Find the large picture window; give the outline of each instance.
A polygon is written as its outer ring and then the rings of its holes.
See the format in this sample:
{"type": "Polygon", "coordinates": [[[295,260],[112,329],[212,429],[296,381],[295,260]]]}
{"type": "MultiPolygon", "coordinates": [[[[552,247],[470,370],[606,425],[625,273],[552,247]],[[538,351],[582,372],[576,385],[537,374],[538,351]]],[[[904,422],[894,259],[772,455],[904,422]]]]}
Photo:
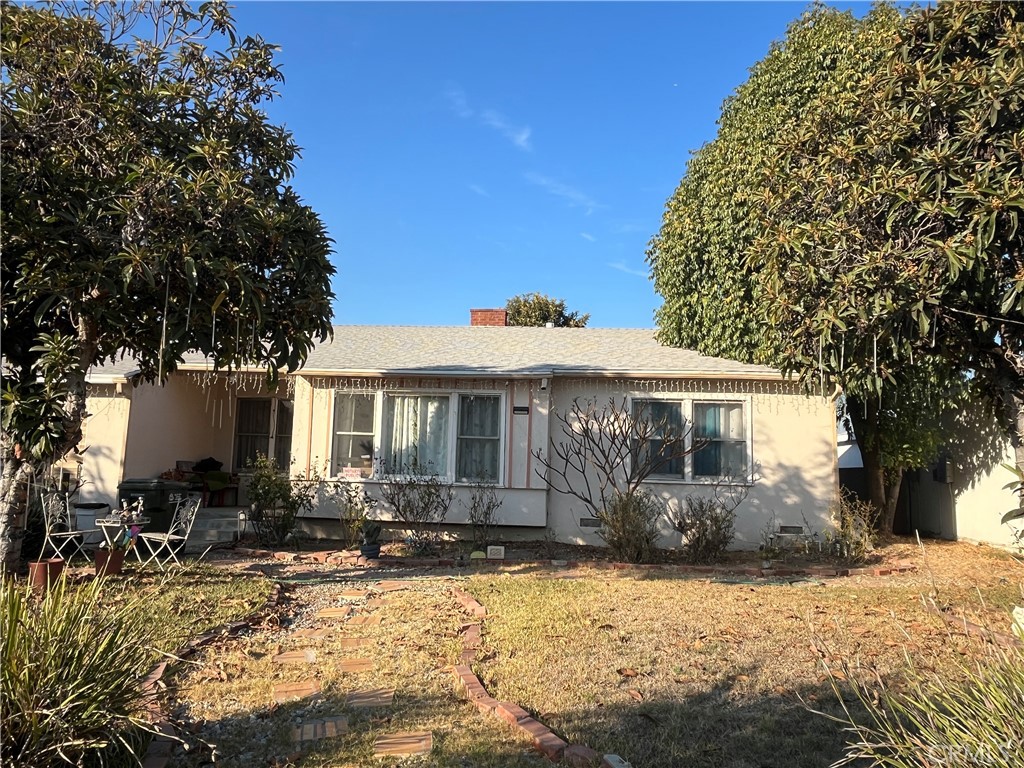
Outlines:
{"type": "Polygon", "coordinates": [[[331,463],[333,476],[352,475],[357,467],[361,477],[370,477],[375,467],[385,474],[428,474],[444,476],[460,483],[481,482],[499,484],[502,480],[502,458],[504,450],[504,412],[502,395],[486,393],[436,393],[356,394],[339,392],[335,394],[333,445],[331,463]],[[379,411],[379,433],[375,435],[375,417],[379,411]]]}
{"type": "Polygon", "coordinates": [[[351,394],[338,392],[335,396],[334,417],[334,432],[332,456],[332,475],[337,476],[356,474],[364,478],[371,476],[374,448],[374,432],[375,398],[374,394],[351,394]]]}
{"type": "Polygon", "coordinates": [[[450,397],[446,395],[394,395],[387,397],[384,418],[383,466],[386,473],[402,473],[448,475],[450,397]]]}
{"type": "Polygon", "coordinates": [[[275,458],[278,466],[287,473],[290,469],[293,416],[293,401],[274,398],[242,398],[237,401],[235,429],[234,471],[245,471],[259,454],[275,458]]]}

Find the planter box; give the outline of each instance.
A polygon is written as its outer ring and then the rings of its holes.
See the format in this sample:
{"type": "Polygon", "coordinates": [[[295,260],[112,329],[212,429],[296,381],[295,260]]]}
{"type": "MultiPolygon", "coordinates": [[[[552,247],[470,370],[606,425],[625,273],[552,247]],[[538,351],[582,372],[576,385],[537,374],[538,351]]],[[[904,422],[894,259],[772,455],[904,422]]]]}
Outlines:
{"type": "Polygon", "coordinates": [[[100,548],[96,550],[94,554],[95,564],[95,572],[98,577],[109,575],[118,575],[122,573],[124,560],[126,554],[125,550],[113,550],[100,548]]]}

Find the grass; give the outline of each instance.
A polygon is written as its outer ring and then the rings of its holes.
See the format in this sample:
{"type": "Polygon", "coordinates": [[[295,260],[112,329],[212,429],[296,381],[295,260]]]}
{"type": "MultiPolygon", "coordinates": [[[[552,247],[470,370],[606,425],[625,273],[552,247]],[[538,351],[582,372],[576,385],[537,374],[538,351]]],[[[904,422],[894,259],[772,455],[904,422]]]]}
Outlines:
{"type": "Polygon", "coordinates": [[[169,698],[178,718],[195,725],[196,741],[189,754],[178,754],[173,766],[206,766],[212,748],[222,766],[285,765],[298,767],[424,765],[458,768],[510,768],[546,765],[513,730],[494,718],[486,718],[456,693],[451,669],[462,647],[457,631],[466,618],[452,596],[450,581],[433,580],[418,583],[415,589],[387,593],[384,605],[359,612],[383,617],[381,626],[359,628],[335,619],[331,635],[315,639],[296,637],[294,629],[332,623],[312,620],[319,609],[347,603],[335,595],[343,587],[297,586],[291,589],[284,611],[293,621],[287,629],[269,629],[208,647],[176,677],[169,698]],[[372,745],[377,736],[399,731],[432,731],[434,750],[423,758],[374,758],[372,745]],[[291,741],[291,729],[297,722],[340,714],[349,717],[350,733],[343,737],[325,740],[301,752],[291,741]],[[318,700],[277,706],[273,701],[273,687],[279,683],[300,681],[316,677],[323,691],[318,700]],[[344,694],[357,689],[395,688],[396,692],[392,707],[363,710],[347,707],[344,694]],[[318,657],[314,665],[278,665],[272,657],[283,651],[314,648],[318,657]],[[354,673],[340,671],[341,660],[367,657],[375,663],[372,670],[354,673]],[[342,638],[369,637],[369,645],[352,649],[342,647],[342,638]]]}
{"type": "Polygon", "coordinates": [[[924,668],[956,670],[956,661],[976,654],[975,641],[956,634],[921,605],[921,595],[936,590],[938,603],[975,606],[981,619],[1006,632],[1009,607],[1019,600],[1024,574],[1015,562],[992,550],[939,545],[929,547],[920,573],[911,576],[836,580],[827,584],[777,585],[728,584],[655,576],[638,577],[591,570],[578,579],[484,576],[473,579],[468,588],[492,612],[485,626],[485,641],[494,658],[475,667],[490,693],[500,699],[516,701],[569,741],[620,754],[635,765],[731,767],[755,766],[820,767],[842,756],[846,736],[839,725],[807,711],[800,699],[825,712],[842,714],[822,662],[837,668],[840,658],[867,664],[898,686],[908,653],[924,668]]]}
{"type": "Polygon", "coordinates": [[[200,564],[193,564],[184,569],[173,569],[165,575],[151,569],[126,569],[125,575],[105,578],[104,600],[114,601],[138,598],[139,609],[149,615],[155,630],[158,650],[171,654],[191,638],[211,628],[247,617],[264,604],[272,586],[271,581],[261,578],[241,577],[221,569],[200,564]]]}

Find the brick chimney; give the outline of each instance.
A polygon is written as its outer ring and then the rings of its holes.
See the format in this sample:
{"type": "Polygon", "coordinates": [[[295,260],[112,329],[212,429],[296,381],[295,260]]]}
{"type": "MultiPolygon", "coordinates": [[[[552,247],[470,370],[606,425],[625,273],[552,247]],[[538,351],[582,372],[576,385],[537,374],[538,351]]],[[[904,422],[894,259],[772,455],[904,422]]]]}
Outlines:
{"type": "Polygon", "coordinates": [[[504,309],[470,309],[470,322],[471,326],[507,326],[507,311],[504,309]]]}

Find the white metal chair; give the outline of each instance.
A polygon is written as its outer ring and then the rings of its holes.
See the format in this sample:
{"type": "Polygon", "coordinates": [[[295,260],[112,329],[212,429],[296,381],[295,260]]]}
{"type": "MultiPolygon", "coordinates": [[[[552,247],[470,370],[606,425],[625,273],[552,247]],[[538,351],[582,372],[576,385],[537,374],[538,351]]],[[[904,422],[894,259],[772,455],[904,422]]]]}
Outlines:
{"type": "Polygon", "coordinates": [[[84,534],[100,533],[100,529],[76,530],[68,495],[54,490],[44,489],[39,492],[44,523],[45,537],[43,547],[43,553],[48,548],[52,549],[55,557],[60,557],[66,560],[70,560],[77,555],[88,556],[84,548],[84,534]],[[66,556],[65,551],[71,553],[66,556]]]}
{"type": "Polygon", "coordinates": [[[184,550],[202,500],[202,494],[189,494],[179,498],[167,533],[157,532],[149,533],[143,532],[137,533],[136,554],[140,562],[145,565],[154,560],[161,570],[172,561],[180,566],[181,562],[177,557],[177,551],[184,550]],[[149,552],[149,556],[144,562],[138,548],[144,543],[149,552]]]}

